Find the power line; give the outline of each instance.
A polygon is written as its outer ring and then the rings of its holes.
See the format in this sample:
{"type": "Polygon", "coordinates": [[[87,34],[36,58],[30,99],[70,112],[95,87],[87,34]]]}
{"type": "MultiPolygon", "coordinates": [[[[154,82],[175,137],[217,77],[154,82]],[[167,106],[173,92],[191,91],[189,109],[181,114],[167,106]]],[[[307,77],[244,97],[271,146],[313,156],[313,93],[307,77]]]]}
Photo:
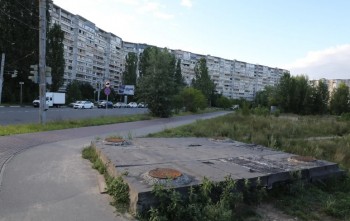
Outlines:
{"type": "Polygon", "coordinates": [[[39,15],[36,13],[34,13],[36,12],[29,9],[21,3],[16,0],[12,0],[12,1],[16,1],[14,2],[21,6],[26,10],[31,13],[35,14],[35,16],[39,18],[39,15]]]}
{"type": "Polygon", "coordinates": [[[15,20],[20,23],[28,27],[33,30],[39,31],[39,29],[30,25],[29,25],[26,23],[10,15],[4,11],[0,9],[0,12],[5,15],[14,20],[15,20]]]}
{"type": "Polygon", "coordinates": [[[32,51],[32,52],[24,56],[23,57],[11,62],[12,63],[6,65],[9,67],[10,67],[19,61],[20,61],[32,55],[34,55],[35,51],[32,51]]]}

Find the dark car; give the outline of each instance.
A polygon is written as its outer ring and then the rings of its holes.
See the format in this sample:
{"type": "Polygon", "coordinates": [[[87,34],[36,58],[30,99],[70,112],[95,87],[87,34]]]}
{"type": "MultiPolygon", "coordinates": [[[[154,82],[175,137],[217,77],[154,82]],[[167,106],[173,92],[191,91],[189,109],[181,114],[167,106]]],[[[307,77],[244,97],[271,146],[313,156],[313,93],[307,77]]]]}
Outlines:
{"type": "Polygon", "coordinates": [[[105,101],[98,103],[98,106],[96,107],[101,108],[106,108],[106,102],[107,104],[107,108],[113,108],[113,103],[111,101],[105,102],[107,101],[105,101]]]}

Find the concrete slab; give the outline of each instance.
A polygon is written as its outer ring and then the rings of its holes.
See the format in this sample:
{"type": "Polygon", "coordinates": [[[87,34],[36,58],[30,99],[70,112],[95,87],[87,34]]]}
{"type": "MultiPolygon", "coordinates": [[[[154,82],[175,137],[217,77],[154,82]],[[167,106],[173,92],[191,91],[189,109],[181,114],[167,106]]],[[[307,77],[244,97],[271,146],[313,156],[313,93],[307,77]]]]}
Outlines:
{"type": "Polygon", "coordinates": [[[229,176],[235,180],[249,180],[253,183],[260,178],[260,185],[271,189],[276,183],[289,181],[295,178],[298,173],[298,178],[310,181],[344,173],[342,172],[335,163],[309,158],[292,159],[297,155],[290,154],[253,144],[247,144],[235,141],[224,139],[190,138],[138,138],[127,142],[119,143],[109,143],[102,140],[93,141],[93,144],[99,153],[101,158],[108,167],[108,171],[116,177],[124,174],[123,178],[130,186],[131,209],[134,213],[148,208],[152,202],[152,196],[151,192],[155,183],[161,183],[170,185],[176,188],[183,189],[200,184],[204,177],[217,182],[224,181],[225,177],[229,176]],[[174,179],[161,179],[151,176],[148,172],[158,168],[167,168],[174,169],[182,173],[182,176],[174,179]]]}

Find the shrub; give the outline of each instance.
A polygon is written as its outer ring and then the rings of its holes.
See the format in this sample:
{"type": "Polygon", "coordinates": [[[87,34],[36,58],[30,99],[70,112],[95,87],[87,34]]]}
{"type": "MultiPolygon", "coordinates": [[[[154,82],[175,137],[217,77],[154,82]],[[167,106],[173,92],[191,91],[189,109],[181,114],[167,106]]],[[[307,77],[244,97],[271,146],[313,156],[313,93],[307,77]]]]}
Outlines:
{"type": "Polygon", "coordinates": [[[229,98],[222,96],[218,98],[216,104],[217,102],[217,107],[224,108],[230,108],[232,106],[231,101],[229,98]]]}
{"type": "Polygon", "coordinates": [[[198,90],[190,87],[187,87],[181,91],[179,95],[181,98],[183,105],[184,106],[186,111],[195,112],[199,111],[197,110],[200,109],[204,109],[206,106],[206,100],[204,96],[201,91],[198,90]]]}

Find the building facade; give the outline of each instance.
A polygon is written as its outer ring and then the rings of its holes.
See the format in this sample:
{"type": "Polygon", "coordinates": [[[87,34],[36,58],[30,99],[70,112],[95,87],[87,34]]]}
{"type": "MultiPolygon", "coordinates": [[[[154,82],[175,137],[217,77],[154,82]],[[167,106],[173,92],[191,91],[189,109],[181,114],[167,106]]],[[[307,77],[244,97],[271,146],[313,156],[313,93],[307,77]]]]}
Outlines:
{"type": "MultiPolygon", "coordinates": [[[[113,89],[117,91],[122,82],[122,74],[124,70],[125,62],[125,57],[130,51],[139,55],[150,45],[124,41],[119,37],[111,33],[98,28],[95,24],[80,16],[72,14],[56,5],[52,4],[50,11],[51,15],[52,24],[59,24],[64,34],[64,55],[65,61],[64,84],[60,90],[64,90],[69,83],[76,80],[90,83],[98,91],[104,82],[109,80],[113,89]]],[[[168,50],[174,54],[176,58],[181,60],[181,70],[186,83],[190,84],[195,76],[194,69],[198,61],[202,58],[206,58],[209,75],[216,85],[216,91],[224,96],[234,99],[245,98],[243,99],[251,100],[255,97],[255,93],[261,90],[266,86],[271,85],[276,85],[283,74],[290,71],[277,68],[273,68],[261,65],[251,64],[246,62],[226,59],[208,55],[202,55],[180,50],[168,50]]]]}

